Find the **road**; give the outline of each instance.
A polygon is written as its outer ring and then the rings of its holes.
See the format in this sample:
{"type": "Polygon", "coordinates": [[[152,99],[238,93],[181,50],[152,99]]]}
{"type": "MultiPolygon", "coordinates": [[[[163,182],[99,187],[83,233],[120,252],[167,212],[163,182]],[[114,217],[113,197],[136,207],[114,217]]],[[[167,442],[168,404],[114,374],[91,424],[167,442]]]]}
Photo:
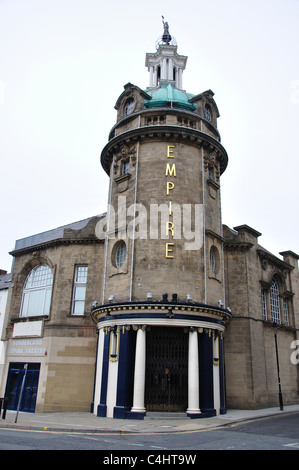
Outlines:
{"type": "Polygon", "coordinates": [[[146,451],[148,455],[169,455],[169,451],[178,457],[171,457],[175,460],[181,458],[182,462],[177,461],[168,463],[188,463],[184,459],[192,454],[192,450],[299,450],[299,412],[284,414],[251,420],[217,428],[179,433],[131,433],[119,434],[60,432],[16,430],[5,429],[0,427],[0,450],[102,450],[107,452],[99,458],[103,460],[105,455],[120,455],[118,451],[126,451],[123,455],[134,455],[134,451],[146,451]]]}

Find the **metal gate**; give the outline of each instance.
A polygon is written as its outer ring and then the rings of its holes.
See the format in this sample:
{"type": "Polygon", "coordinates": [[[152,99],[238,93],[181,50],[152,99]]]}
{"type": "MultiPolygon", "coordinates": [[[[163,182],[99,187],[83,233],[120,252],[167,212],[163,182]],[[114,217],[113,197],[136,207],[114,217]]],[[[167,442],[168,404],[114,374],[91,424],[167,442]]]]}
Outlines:
{"type": "Polygon", "coordinates": [[[147,332],[146,363],[145,405],[147,411],[186,411],[188,402],[188,337],[183,328],[173,327],[153,327],[147,332]]]}

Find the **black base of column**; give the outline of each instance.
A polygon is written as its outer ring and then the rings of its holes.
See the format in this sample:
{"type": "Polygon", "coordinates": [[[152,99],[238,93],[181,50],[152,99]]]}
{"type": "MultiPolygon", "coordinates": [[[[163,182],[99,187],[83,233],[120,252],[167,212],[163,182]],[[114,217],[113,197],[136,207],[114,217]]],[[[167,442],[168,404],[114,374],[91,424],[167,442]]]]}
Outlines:
{"type": "Polygon", "coordinates": [[[207,410],[201,410],[201,412],[199,413],[187,413],[187,417],[191,418],[192,419],[196,419],[207,418],[211,417],[216,416],[216,410],[214,409],[211,409],[207,410]]]}
{"type": "Polygon", "coordinates": [[[126,419],[126,415],[130,410],[131,407],[119,406],[115,406],[113,410],[113,418],[120,419],[126,419]]]}
{"type": "Polygon", "coordinates": [[[107,406],[105,405],[103,405],[99,404],[97,408],[97,416],[100,417],[106,417],[107,410],[107,406]]]}
{"type": "Polygon", "coordinates": [[[144,412],[133,412],[130,407],[127,407],[115,406],[113,412],[113,418],[118,419],[130,419],[143,420],[146,413],[144,412]]]}
{"type": "Polygon", "coordinates": [[[136,412],[128,411],[126,415],[126,418],[129,419],[144,420],[145,414],[146,416],[146,412],[136,412]]]}

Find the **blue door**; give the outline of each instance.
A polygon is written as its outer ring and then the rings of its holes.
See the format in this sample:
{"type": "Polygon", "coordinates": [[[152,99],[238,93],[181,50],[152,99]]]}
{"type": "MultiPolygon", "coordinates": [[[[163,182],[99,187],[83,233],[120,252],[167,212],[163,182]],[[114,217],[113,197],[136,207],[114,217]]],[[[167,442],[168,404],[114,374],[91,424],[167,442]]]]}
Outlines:
{"type": "MultiPolygon", "coordinates": [[[[35,412],[36,401],[38,386],[40,367],[40,363],[29,363],[28,366],[21,399],[20,406],[20,411],[31,412],[35,412]]],[[[23,379],[25,374],[25,363],[10,363],[8,374],[5,396],[8,400],[8,404],[7,409],[13,410],[17,410],[19,400],[22,386],[23,379]]]]}

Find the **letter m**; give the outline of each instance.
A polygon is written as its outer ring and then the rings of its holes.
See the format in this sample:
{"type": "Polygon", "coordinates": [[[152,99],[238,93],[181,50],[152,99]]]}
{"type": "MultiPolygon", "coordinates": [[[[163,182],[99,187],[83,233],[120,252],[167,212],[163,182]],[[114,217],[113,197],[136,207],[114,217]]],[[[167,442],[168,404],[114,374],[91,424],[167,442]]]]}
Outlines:
{"type": "Polygon", "coordinates": [[[169,165],[171,164],[167,163],[165,176],[172,176],[176,177],[176,168],[175,164],[169,165]]]}

